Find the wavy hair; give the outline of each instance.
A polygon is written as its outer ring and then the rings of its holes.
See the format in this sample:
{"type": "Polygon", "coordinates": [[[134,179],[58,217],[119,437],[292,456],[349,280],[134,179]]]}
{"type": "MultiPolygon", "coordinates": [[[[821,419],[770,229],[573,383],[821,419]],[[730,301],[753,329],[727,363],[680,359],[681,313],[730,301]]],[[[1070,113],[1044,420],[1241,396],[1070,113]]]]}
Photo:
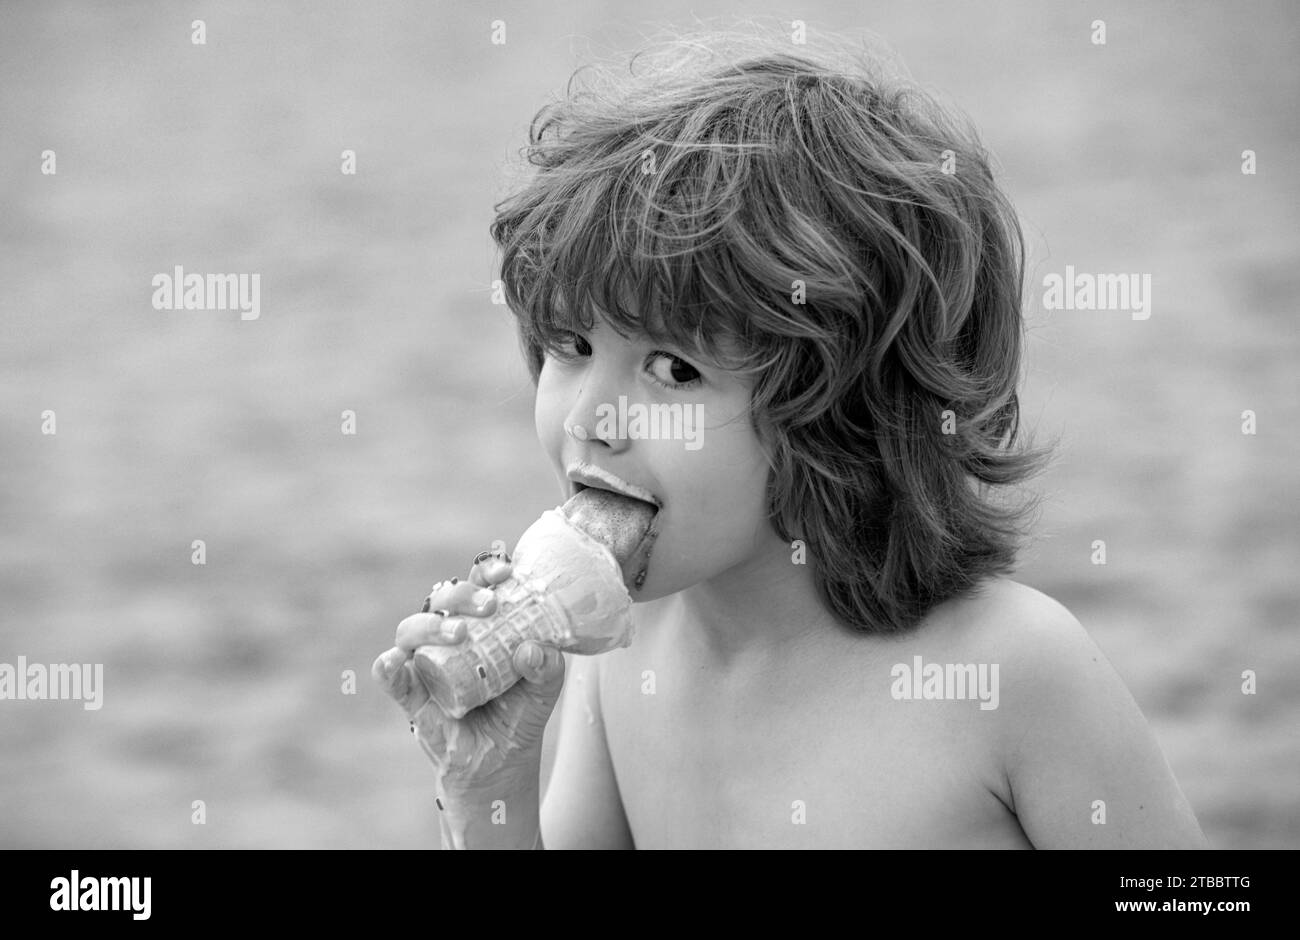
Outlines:
{"type": "Polygon", "coordinates": [[[641,335],[701,354],[754,381],[748,415],[769,463],[766,504],[772,526],[785,541],[804,540],[821,600],[841,625],[866,634],[909,630],[937,603],[972,591],[985,577],[1010,571],[1033,501],[1010,503],[998,495],[1036,470],[1048,454],[1020,443],[1017,393],[1024,328],[1021,314],[1024,244],[1015,212],[994,181],[990,159],[969,122],[904,80],[880,75],[874,57],[831,41],[830,56],[775,42],[709,32],[638,52],[627,69],[577,70],[562,97],[536,112],[523,154],[537,172],[497,206],[490,232],[502,253],[501,277],[533,383],[563,330],[592,327],[595,309],[622,336],[641,335]]]}

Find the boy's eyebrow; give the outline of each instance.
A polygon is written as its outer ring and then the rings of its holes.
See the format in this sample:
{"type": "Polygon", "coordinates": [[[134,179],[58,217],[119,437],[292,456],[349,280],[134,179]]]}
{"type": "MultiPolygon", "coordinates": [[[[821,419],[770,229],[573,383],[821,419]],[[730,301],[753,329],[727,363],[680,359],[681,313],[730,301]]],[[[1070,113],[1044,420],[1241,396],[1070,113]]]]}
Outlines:
{"type": "Polygon", "coordinates": [[[743,360],[743,346],[727,332],[719,331],[711,338],[717,353],[711,351],[707,345],[693,337],[676,340],[665,327],[662,317],[656,314],[651,322],[665,343],[673,346],[686,355],[703,361],[716,369],[725,370],[729,368],[727,361],[737,362],[743,360]]]}
{"type": "MultiPolygon", "coordinates": [[[[642,317],[629,338],[647,343],[655,343],[671,346],[686,357],[695,359],[712,368],[724,371],[729,370],[728,359],[733,362],[744,361],[743,346],[730,335],[723,331],[713,338],[718,350],[718,355],[712,354],[706,346],[689,338],[675,339],[666,327],[666,322],[661,312],[655,311],[646,317],[642,317]]],[[[618,333],[614,319],[601,307],[591,302],[589,308],[592,315],[592,332],[604,326],[618,333]]],[[[581,326],[577,319],[568,315],[568,307],[561,299],[556,302],[556,310],[571,327],[581,326]]]]}

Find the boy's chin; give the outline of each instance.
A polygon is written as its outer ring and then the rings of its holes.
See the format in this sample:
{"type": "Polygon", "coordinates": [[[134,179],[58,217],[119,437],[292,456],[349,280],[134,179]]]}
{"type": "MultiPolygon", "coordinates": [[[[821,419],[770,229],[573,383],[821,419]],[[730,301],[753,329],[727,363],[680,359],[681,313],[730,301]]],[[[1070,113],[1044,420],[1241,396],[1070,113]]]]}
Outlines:
{"type": "Polygon", "coordinates": [[[704,572],[702,576],[698,569],[690,574],[662,569],[656,572],[653,557],[648,568],[646,579],[640,589],[628,591],[634,604],[653,602],[680,592],[713,576],[715,572],[704,572]]]}
{"type": "Polygon", "coordinates": [[[628,590],[634,604],[647,603],[656,601],[675,592],[681,588],[669,589],[660,586],[658,581],[652,573],[648,573],[646,579],[641,588],[628,590]]]}
{"type": "Polygon", "coordinates": [[[667,572],[657,571],[652,555],[649,563],[645,580],[640,588],[629,590],[633,603],[646,603],[658,600],[677,592],[687,585],[670,583],[676,580],[668,576],[667,572]]]}

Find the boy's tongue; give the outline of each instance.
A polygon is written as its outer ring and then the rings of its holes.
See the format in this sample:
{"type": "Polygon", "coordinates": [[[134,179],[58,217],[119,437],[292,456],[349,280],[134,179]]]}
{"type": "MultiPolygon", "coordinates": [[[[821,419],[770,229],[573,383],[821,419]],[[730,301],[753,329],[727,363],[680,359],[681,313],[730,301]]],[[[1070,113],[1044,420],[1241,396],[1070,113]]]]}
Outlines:
{"type": "Polygon", "coordinates": [[[635,594],[644,582],[651,550],[658,533],[654,525],[658,509],[654,504],[605,490],[588,488],[571,497],[560,510],[573,526],[609,548],[620,565],[624,582],[630,592],[635,594]]]}

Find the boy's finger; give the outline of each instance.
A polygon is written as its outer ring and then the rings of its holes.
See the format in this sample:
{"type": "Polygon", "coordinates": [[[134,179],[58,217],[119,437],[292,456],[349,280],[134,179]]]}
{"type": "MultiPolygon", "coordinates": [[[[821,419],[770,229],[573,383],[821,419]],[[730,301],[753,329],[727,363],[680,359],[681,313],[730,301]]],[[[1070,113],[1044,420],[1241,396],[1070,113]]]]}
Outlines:
{"type": "Polygon", "coordinates": [[[395,646],[408,653],[423,645],[454,645],[463,641],[467,635],[467,627],[462,619],[450,617],[443,611],[434,611],[429,613],[418,613],[409,616],[399,623],[395,637],[395,646]]]}
{"type": "Polygon", "coordinates": [[[428,694],[411,667],[409,654],[404,650],[394,647],[378,657],[372,667],[372,676],[398,704],[408,716],[414,716],[429,700],[428,694]]]}
{"type": "Polygon", "coordinates": [[[373,679],[387,690],[391,683],[393,674],[400,665],[407,657],[404,651],[394,648],[379,655],[372,665],[371,674],[373,679]]]}
{"type": "Polygon", "coordinates": [[[526,681],[537,687],[539,692],[548,693],[557,689],[563,684],[564,668],[563,654],[556,648],[529,640],[520,644],[514,655],[514,663],[517,670],[526,681]]]}
{"type": "Polygon", "coordinates": [[[488,552],[482,552],[476,558],[469,574],[469,580],[474,584],[480,587],[491,587],[505,580],[511,573],[512,563],[506,559],[488,552]]]}
{"type": "Polygon", "coordinates": [[[484,617],[491,616],[496,610],[496,596],[489,587],[482,586],[472,582],[454,579],[455,583],[449,581],[436,584],[427,599],[425,608],[421,613],[430,613],[440,609],[455,613],[484,617]]]}

